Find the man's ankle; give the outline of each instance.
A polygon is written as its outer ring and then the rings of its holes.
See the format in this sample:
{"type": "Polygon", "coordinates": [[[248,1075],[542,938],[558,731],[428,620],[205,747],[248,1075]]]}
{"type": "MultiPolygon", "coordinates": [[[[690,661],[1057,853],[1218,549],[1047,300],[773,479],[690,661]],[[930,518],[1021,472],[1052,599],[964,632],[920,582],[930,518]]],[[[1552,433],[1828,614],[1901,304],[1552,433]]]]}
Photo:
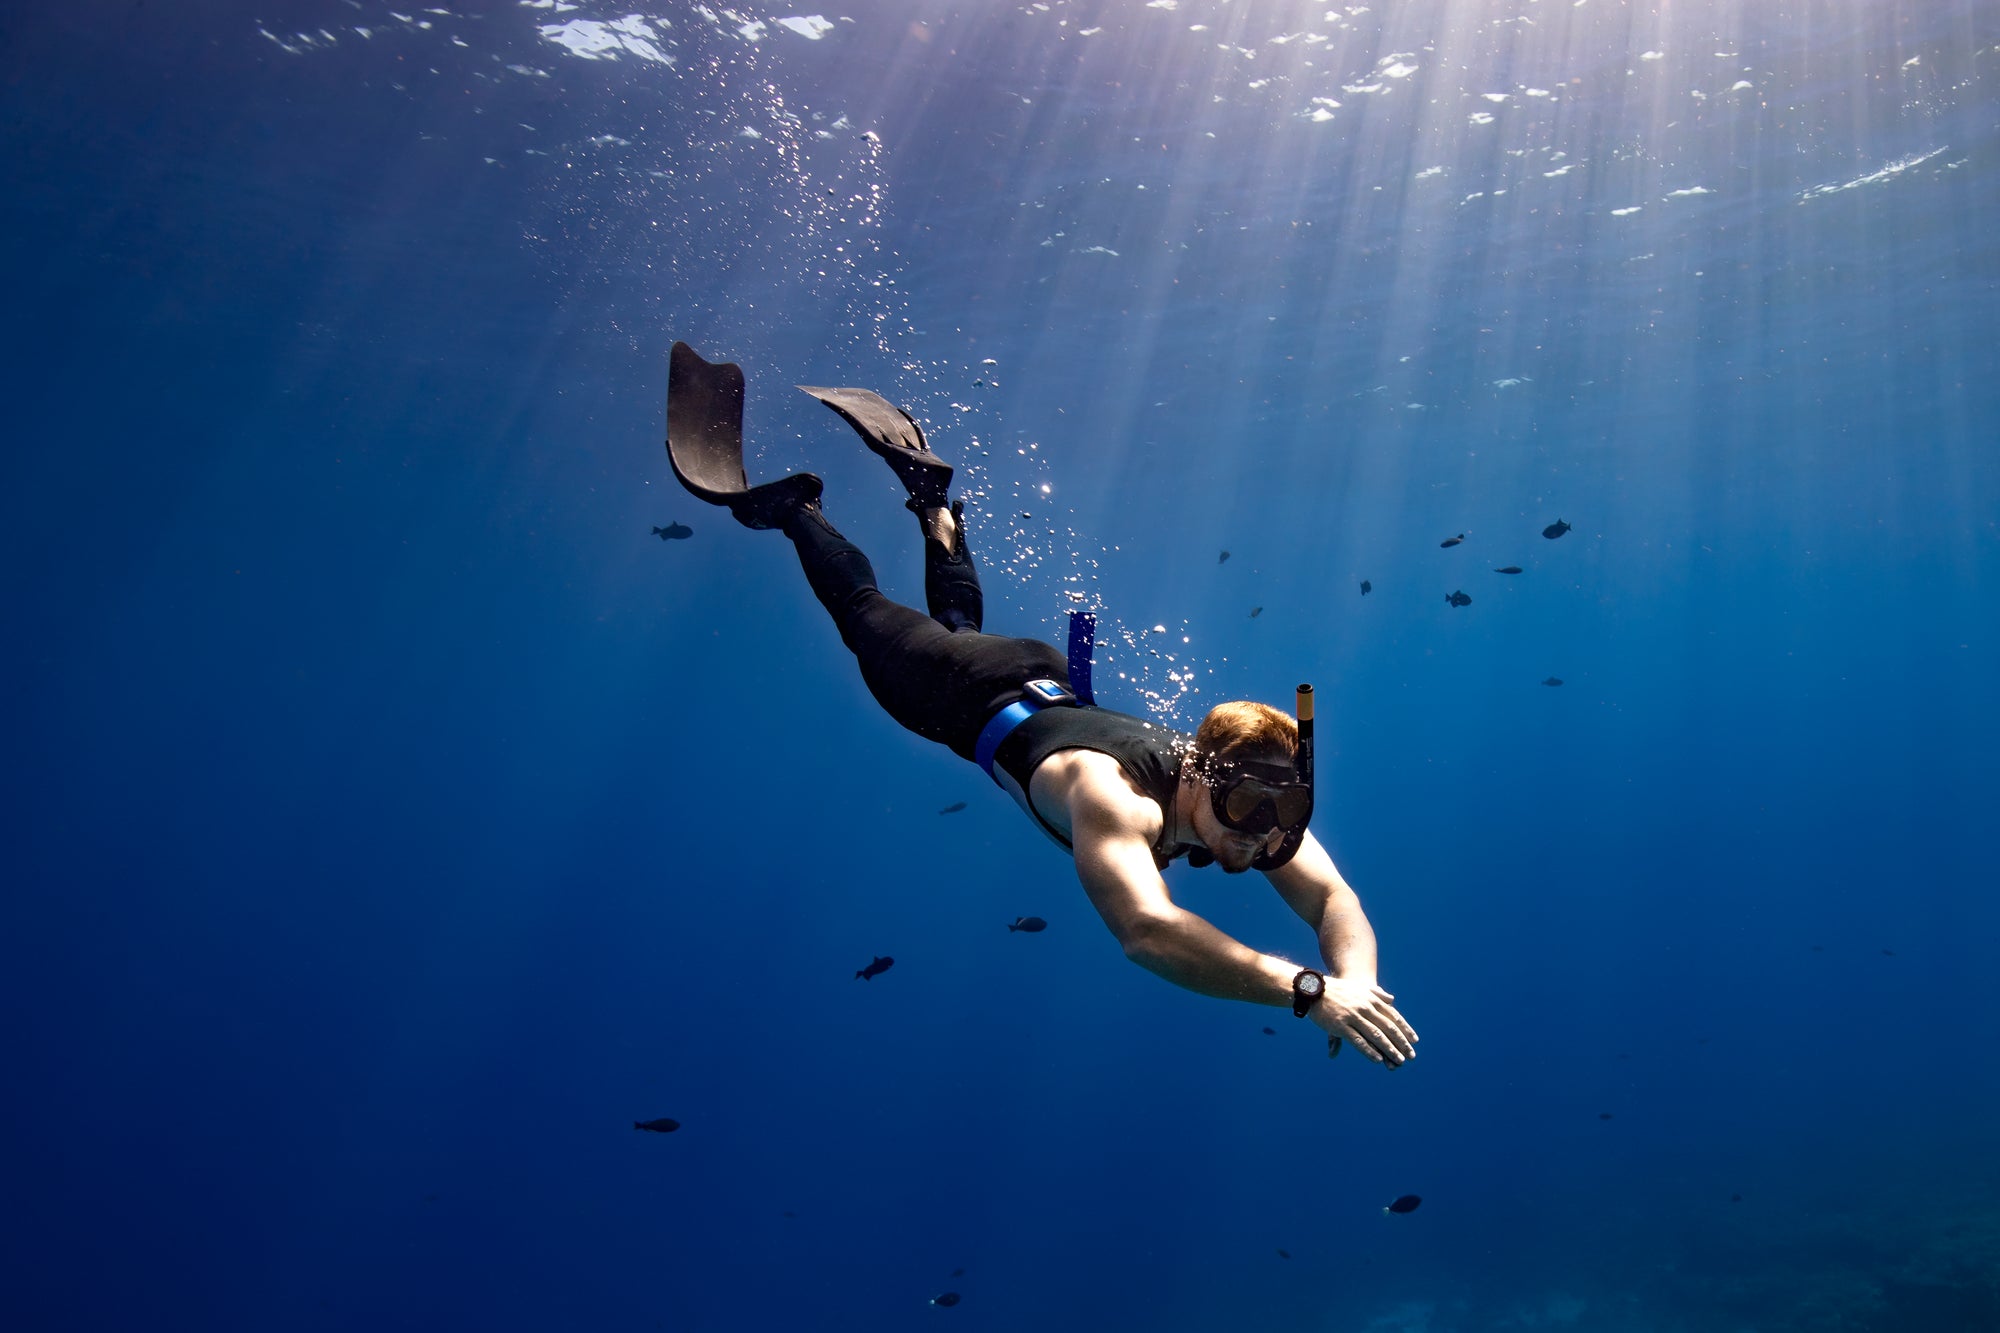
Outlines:
{"type": "Polygon", "coordinates": [[[905,504],[918,518],[921,530],[927,540],[936,542],[949,554],[955,558],[962,547],[962,502],[954,501],[947,505],[924,505],[913,499],[905,504]]]}

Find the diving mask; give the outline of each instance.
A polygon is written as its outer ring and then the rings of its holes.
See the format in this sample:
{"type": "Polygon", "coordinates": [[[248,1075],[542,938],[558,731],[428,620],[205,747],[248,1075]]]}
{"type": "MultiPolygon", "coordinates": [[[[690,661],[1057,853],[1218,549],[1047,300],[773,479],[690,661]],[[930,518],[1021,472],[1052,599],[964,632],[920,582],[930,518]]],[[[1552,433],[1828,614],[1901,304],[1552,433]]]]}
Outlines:
{"type": "Polygon", "coordinates": [[[1209,780],[1210,805],[1218,821],[1234,831],[1263,836],[1280,827],[1289,832],[1303,827],[1310,817],[1313,804],[1312,786],[1298,780],[1298,773],[1292,767],[1254,762],[1242,762],[1230,765],[1209,780]]]}

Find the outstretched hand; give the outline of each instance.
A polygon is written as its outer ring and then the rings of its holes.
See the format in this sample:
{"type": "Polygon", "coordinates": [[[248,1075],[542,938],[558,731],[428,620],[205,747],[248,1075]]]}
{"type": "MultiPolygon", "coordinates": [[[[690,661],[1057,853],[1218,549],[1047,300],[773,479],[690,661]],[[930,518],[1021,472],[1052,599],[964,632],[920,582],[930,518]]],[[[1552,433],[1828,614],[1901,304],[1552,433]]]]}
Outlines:
{"type": "Polygon", "coordinates": [[[1342,1038],[1352,1043],[1370,1059],[1393,1068],[1414,1057],[1417,1034],[1392,1005],[1393,995],[1377,985],[1328,976],[1322,998],[1308,1013],[1312,1021],[1329,1035],[1328,1050],[1329,1058],[1338,1055],[1342,1038]]]}

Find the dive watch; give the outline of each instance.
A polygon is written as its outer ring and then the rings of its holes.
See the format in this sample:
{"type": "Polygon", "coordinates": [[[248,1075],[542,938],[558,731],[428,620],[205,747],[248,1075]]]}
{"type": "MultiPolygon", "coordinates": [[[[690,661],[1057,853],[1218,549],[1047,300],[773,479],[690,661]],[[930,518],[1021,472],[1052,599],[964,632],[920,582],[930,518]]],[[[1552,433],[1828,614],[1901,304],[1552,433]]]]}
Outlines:
{"type": "Polygon", "coordinates": [[[1309,968],[1299,970],[1292,983],[1294,1017],[1304,1018],[1308,1012],[1323,997],[1326,979],[1324,974],[1309,968]]]}

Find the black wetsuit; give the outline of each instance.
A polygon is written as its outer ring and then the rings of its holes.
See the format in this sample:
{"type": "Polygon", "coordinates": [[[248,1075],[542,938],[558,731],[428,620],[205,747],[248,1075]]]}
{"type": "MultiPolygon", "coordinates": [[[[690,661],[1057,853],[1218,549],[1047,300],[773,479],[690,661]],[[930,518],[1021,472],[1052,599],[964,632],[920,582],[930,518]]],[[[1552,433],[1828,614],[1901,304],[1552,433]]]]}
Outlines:
{"type": "MultiPolygon", "coordinates": [[[[880,705],[903,727],[972,761],[981,729],[1001,709],[1025,697],[1024,682],[1041,678],[1068,681],[1064,654],[1041,640],[983,634],[983,593],[961,529],[956,553],[927,538],[924,543],[927,615],[893,601],[880,591],[868,556],[830,525],[816,504],[800,507],[784,524],[810,584],[858,661],[864,682],[880,705]]],[[[1163,830],[1172,827],[1171,810],[1188,736],[1112,710],[1061,706],[1041,709],[1012,731],[994,758],[1025,793],[1034,770],[1050,753],[1080,747],[1108,754],[1163,811],[1163,830]]],[[[1155,861],[1163,865],[1185,848],[1155,845],[1155,861]]],[[[1046,832],[1067,847],[1069,842],[1037,815],[1046,832]]]]}

